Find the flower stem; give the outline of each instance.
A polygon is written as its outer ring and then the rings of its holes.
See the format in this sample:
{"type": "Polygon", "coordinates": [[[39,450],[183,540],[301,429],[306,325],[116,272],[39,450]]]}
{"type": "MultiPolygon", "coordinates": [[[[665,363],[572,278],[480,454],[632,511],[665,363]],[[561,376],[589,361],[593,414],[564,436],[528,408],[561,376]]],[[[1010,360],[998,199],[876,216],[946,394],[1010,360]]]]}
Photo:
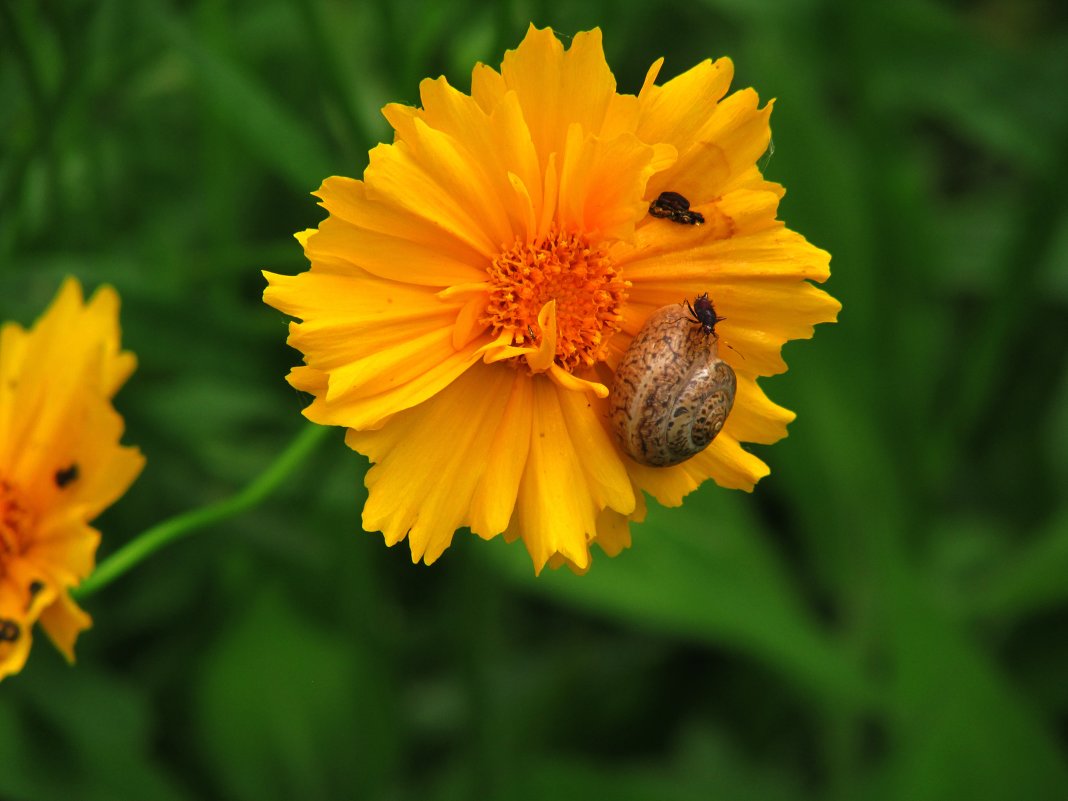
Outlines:
{"type": "Polygon", "coordinates": [[[164,546],[199,530],[253,508],[269,496],[313,451],[332,429],[326,426],[310,425],[301,432],[272,464],[267,467],[257,478],[236,494],[212,504],[183,513],[152,526],[100,563],[96,570],[71,593],[75,598],[83,599],[103,588],[164,546]]]}

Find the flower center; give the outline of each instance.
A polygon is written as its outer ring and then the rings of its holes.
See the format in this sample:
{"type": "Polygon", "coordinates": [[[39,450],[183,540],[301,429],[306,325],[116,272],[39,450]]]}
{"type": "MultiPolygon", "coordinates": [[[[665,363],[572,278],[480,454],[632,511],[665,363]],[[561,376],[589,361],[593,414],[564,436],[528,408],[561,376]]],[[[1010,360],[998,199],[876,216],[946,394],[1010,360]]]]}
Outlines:
{"type": "Polygon", "coordinates": [[[537,315],[546,303],[556,300],[557,334],[555,360],[564,369],[572,371],[581,366],[589,366],[603,359],[609,339],[621,328],[622,316],[620,311],[630,284],[622,279],[603,249],[591,245],[583,235],[562,233],[552,229],[543,240],[531,244],[517,239],[512,248],[497,255],[488,271],[491,286],[490,301],[480,322],[492,326],[495,334],[511,330],[515,344],[523,344],[533,336],[536,344],[541,334],[537,315]]]}
{"type": "MultiPolygon", "coordinates": [[[[21,502],[20,494],[16,487],[6,480],[0,477],[0,559],[22,552],[27,533],[32,523],[30,511],[21,502]]],[[[2,563],[0,563],[0,572],[2,572],[2,563]]]]}

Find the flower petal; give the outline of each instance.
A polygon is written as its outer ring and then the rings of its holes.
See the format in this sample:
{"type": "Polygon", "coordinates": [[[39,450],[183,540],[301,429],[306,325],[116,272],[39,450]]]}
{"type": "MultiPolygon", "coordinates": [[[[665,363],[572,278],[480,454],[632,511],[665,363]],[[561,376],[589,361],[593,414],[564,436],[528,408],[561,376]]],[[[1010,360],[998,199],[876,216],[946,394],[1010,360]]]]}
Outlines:
{"type": "Polygon", "coordinates": [[[487,325],[481,321],[489,301],[489,294],[485,292],[468,300],[461,309],[452,330],[452,345],[455,350],[459,350],[486,331],[487,325]]]}
{"type": "Polygon", "coordinates": [[[538,315],[538,325],[541,332],[541,342],[537,344],[537,349],[525,356],[527,364],[532,372],[537,373],[546,371],[553,365],[557,347],[557,334],[556,301],[552,299],[543,305],[538,315]]]}
{"type": "Polygon", "coordinates": [[[684,150],[680,149],[679,157],[672,167],[657,175],[650,183],[650,198],[667,189],[682,193],[696,206],[739,188],[758,189],[764,182],[758,170],[754,169],[755,160],[767,150],[771,137],[769,120],[773,104],[769,103],[759,109],[757,94],[748,88],[732,94],[721,102],[698,134],[697,140],[684,150]]]}
{"type": "Polygon", "coordinates": [[[83,515],[67,510],[49,510],[41,524],[37,535],[24,551],[24,558],[42,572],[50,585],[58,587],[68,587],[76,585],[90,574],[95,564],[95,555],[100,539],[100,533],[87,524],[83,515]]]}
{"type": "Polygon", "coordinates": [[[823,281],[829,276],[829,253],[810,244],[800,235],[788,230],[775,217],[780,194],[774,191],[735,190],[712,204],[700,207],[711,224],[695,227],[660,224],[658,220],[650,219],[638,228],[636,246],[631,252],[620,250],[616,258],[625,265],[628,279],[632,281],[657,280],[665,276],[684,279],[700,279],[712,276],[752,281],[792,277],[823,281]]]}
{"type": "MultiPolygon", "coordinates": [[[[419,85],[423,109],[391,105],[383,111],[402,139],[417,144],[423,135],[414,120],[420,120],[455,144],[464,157],[465,170],[480,177],[484,187],[485,198],[475,198],[476,203],[491,202],[493,214],[506,215],[507,221],[506,242],[519,230],[533,236],[526,213],[527,202],[520,202],[525,195],[534,208],[540,208],[542,176],[537,154],[515,92],[507,92],[488,113],[471,97],[450,86],[444,78],[425,80],[419,85]]],[[[462,195],[457,195],[457,202],[464,202],[462,195]]]]}
{"type": "Polygon", "coordinates": [[[9,573],[0,574],[0,619],[5,625],[7,635],[0,643],[0,679],[20,671],[25,664],[32,644],[32,627],[37,617],[27,615],[25,604],[25,585],[19,582],[9,573]],[[10,627],[17,626],[17,632],[10,627]]]}
{"type": "Polygon", "coordinates": [[[770,470],[762,460],[743,449],[738,441],[726,431],[722,431],[705,450],[680,466],[699,484],[710,477],[721,487],[743,490],[750,493],[759,480],[769,474],[770,470]]]}
{"type": "MultiPolygon", "coordinates": [[[[542,377],[533,376],[533,421],[529,451],[512,528],[521,534],[538,572],[556,557],[562,558],[580,572],[589,567],[589,543],[598,536],[597,522],[603,509],[610,508],[623,515],[630,515],[636,508],[635,493],[620,455],[610,439],[593,405],[585,394],[558,389],[542,377]]],[[[609,547],[613,547],[612,532],[607,532],[609,547]]],[[[622,547],[619,533],[616,529],[616,543],[622,547]]]]}
{"type": "Polygon", "coordinates": [[[516,92],[543,169],[551,153],[562,153],[569,126],[576,122],[585,133],[600,134],[616,88],[615,81],[604,57],[600,29],[577,33],[566,51],[550,29],[536,29],[532,24],[519,48],[504,55],[501,72],[505,85],[516,92]]]}
{"type": "Polygon", "coordinates": [[[635,221],[642,219],[647,207],[643,197],[644,186],[654,171],[673,159],[674,151],[654,148],[644,144],[631,134],[622,134],[610,140],[583,135],[580,127],[573,124],[569,130],[563,155],[559,187],[558,222],[564,230],[583,231],[592,237],[606,241],[632,238],[635,221]]]}
{"type": "MultiPolygon", "coordinates": [[[[750,358],[750,350],[739,349],[739,341],[758,351],[769,348],[777,352],[787,340],[811,338],[815,324],[835,321],[841,304],[821,289],[802,281],[724,282],[711,278],[704,281],[682,280],[655,282],[634,282],[631,292],[631,304],[651,311],[666,305],[678,304],[682,298],[692,298],[707,291],[714,302],[716,311],[724,320],[715,327],[720,339],[737,349],[743,361],[750,358]]],[[[624,329],[628,332],[640,330],[638,319],[640,311],[636,308],[624,329]]],[[[733,365],[735,361],[728,350],[721,348],[720,356],[733,365]]],[[[686,310],[680,307],[680,320],[686,320],[686,310]]],[[[775,355],[757,353],[758,357],[775,355]]]]}
{"type": "Polygon", "coordinates": [[[631,545],[631,539],[629,527],[629,516],[606,507],[599,514],[597,520],[597,535],[595,541],[608,556],[616,556],[631,545]]]}
{"type": "Polygon", "coordinates": [[[506,530],[512,517],[524,468],[530,448],[533,410],[533,380],[517,371],[512,371],[514,375],[505,410],[486,456],[487,464],[471,502],[469,525],[472,531],[485,539],[489,539],[506,530]]]}
{"type": "Polygon", "coordinates": [[[595,381],[584,379],[561,368],[555,364],[551,364],[548,373],[549,377],[559,386],[563,389],[575,392],[589,392],[600,398],[608,398],[609,390],[605,384],[595,381]]]}
{"type": "Polygon", "coordinates": [[[638,463],[625,456],[624,457],[628,472],[635,486],[642,491],[651,495],[663,506],[671,507],[681,505],[684,496],[696,489],[707,476],[699,478],[685,468],[686,463],[669,467],[649,467],[638,463]]]}
{"type": "Polygon", "coordinates": [[[500,73],[492,67],[479,62],[472,70],[471,96],[486,113],[491,113],[501,101],[509,89],[500,73]]]}
{"type": "MultiPolygon", "coordinates": [[[[394,412],[419,404],[481,357],[487,338],[473,330],[467,331],[460,348],[455,347],[453,332],[466,305],[463,296],[445,302],[430,292],[399,283],[365,278],[361,282],[347,276],[310,272],[291,277],[266,273],[269,283],[264,299],[288,314],[306,319],[291,325],[290,343],[307,354],[308,367],[327,377],[327,392],[320,392],[306,412],[309,419],[326,424],[337,424],[355,428],[372,427],[394,412]]],[[[319,387],[319,378],[307,384],[310,373],[294,373],[294,385],[306,391],[319,387]]]]}
{"type": "Polygon", "coordinates": [[[733,78],[733,65],[730,59],[722,58],[714,62],[706,60],[660,86],[655,85],[649,78],[655,78],[654,67],[658,73],[663,59],[654,64],[638,97],[642,112],[637,134],[645,142],[665,142],[673,145],[681,152],[689,149],[716,110],[717,104],[726,93],[733,78]]]}
{"type": "Polygon", "coordinates": [[[796,415],[791,411],[772,402],[757,383],[755,376],[736,369],[737,388],[735,402],[723,430],[737,440],[765,444],[771,444],[787,436],[786,426],[795,419],[796,415]]]}
{"type": "Polygon", "coordinates": [[[53,464],[59,454],[71,453],[71,442],[82,435],[86,403],[105,404],[129,375],[136,363],[132,354],[119,351],[118,298],[110,287],[101,287],[88,304],[83,305],[81,288],[75,280],[66,279],[52,304],[28,333],[13,325],[4,326],[2,345],[4,349],[4,387],[0,402],[0,463],[7,467],[7,477],[26,489],[35,485],[40,475],[50,475],[61,466],[53,464]]]}
{"type": "Polygon", "coordinates": [[[681,505],[684,497],[710,478],[722,487],[751,491],[756,483],[771,471],[759,458],[744,450],[736,439],[727,432],[725,428],[706,449],[685,462],[675,466],[663,468],[647,467],[627,459],[627,469],[636,485],[653,496],[661,504],[668,507],[681,505]]]}
{"type": "MultiPolygon", "coordinates": [[[[27,495],[38,509],[76,510],[83,520],[92,520],[121,497],[140,474],[145,464],[145,459],[138,448],[119,445],[124,431],[124,420],[109,403],[99,400],[87,402],[81,411],[80,427],[63,435],[62,445],[55,450],[46,474],[48,480],[36,482],[32,488],[26,487],[27,495]],[[77,479],[67,486],[58,487],[55,480],[56,471],[72,468],[77,470],[77,479]]],[[[87,570],[78,577],[89,575],[87,570]]]]}
{"type": "Polygon", "coordinates": [[[492,203],[487,202],[484,191],[465,169],[463,159],[458,156],[455,145],[419,121],[415,121],[419,136],[415,143],[399,140],[391,145],[378,145],[370,151],[364,184],[368,199],[422,219],[428,228],[438,228],[487,259],[491,259],[506,235],[498,213],[492,211],[492,203]]]}
{"type": "MultiPolygon", "coordinates": [[[[402,169],[386,169],[390,179],[372,199],[364,182],[342,177],[327,178],[317,193],[330,215],[304,243],[305,253],[314,266],[321,270],[349,272],[361,277],[366,272],[394,281],[441,287],[484,280],[484,268],[492,256],[485,249],[488,245],[484,236],[471,233],[476,243],[439,224],[435,208],[412,186],[405,192],[402,179],[393,174],[402,169]]],[[[469,223],[453,222],[467,233],[472,230],[469,223]]],[[[405,162],[403,166],[419,169],[405,162]]]]}
{"type": "MultiPolygon", "coordinates": [[[[516,371],[508,367],[477,365],[422,405],[401,412],[379,431],[349,431],[345,440],[350,447],[367,455],[375,463],[365,476],[369,494],[363,515],[364,529],[382,531],[390,546],[408,537],[414,561],[434,562],[450,543],[455,529],[471,524],[488,522],[485,513],[476,521],[470,511],[476,492],[485,493],[482,485],[505,412],[509,408],[516,371]],[[451,433],[448,438],[440,436],[444,430],[451,433]]],[[[518,472],[515,465],[497,465],[514,475],[518,472]]],[[[499,510],[488,517],[499,523],[499,510]]],[[[507,486],[495,485],[506,492],[507,486]]]]}
{"type": "MultiPolygon", "coordinates": [[[[815,247],[774,219],[778,196],[774,191],[736,190],[705,209],[718,224],[702,226],[682,248],[674,239],[680,226],[646,225],[638,227],[636,250],[620,255],[631,287],[623,333],[633,337],[651,313],[664,305],[675,304],[708,291],[722,320],[716,332],[727,346],[720,349],[720,356],[737,369],[770,376],[787,369],[780,355],[782,345],[790,339],[811,337],[815,323],[835,321],[841,304],[803,279],[823,280],[829,275],[829,254],[815,247]]],[[[612,343],[612,358],[628,344],[618,336],[612,343]]],[[[680,305],[680,321],[687,318],[685,310],[680,305]]]]}
{"type": "Polygon", "coordinates": [[[70,663],[74,661],[74,645],[79,633],[91,626],[93,620],[67,594],[60,594],[51,605],[44,609],[40,616],[39,621],[51,640],[70,663]]]}
{"type": "Polygon", "coordinates": [[[602,416],[608,413],[601,401],[594,402],[585,392],[557,391],[557,396],[572,447],[581,458],[580,462],[585,476],[585,483],[598,511],[606,506],[626,515],[634,511],[635,499],[630,480],[618,450],[611,440],[602,420],[602,416]]]}
{"type": "MultiPolygon", "coordinates": [[[[389,380],[388,376],[373,384],[367,384],[332,398],[326,397],[327,393],[319,394],[304,411],[306,418],[324,425],[340,425],[359,430],[375,428],[392,415],[420,404],[450,385],[482,357],[484,349],[494,343],[483,343],[480,339],[470,343],[460,350],[451,352],[440,361],[435,358],[420,362],[421,366],[430,363],[434,365],[400,385],[371,394],[365,394],[372,389],[378,389],[389,380]]],[[[446,330],[434,351],[445,354],[445,346],[451,351],[451,332],[446,330]]]]}

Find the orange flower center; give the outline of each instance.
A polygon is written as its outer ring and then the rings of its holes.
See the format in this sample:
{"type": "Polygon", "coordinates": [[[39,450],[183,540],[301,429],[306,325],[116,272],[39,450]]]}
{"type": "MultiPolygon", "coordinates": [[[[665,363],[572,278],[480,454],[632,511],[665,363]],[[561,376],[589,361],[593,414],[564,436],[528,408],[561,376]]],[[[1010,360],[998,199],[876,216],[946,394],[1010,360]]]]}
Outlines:
{"type": "MultiPolygon", "coordinates": [[[[7,556],[20,554],[32,521],[30,512],[23,504],[18,489],[8,481],[0,478],[0,559],[7,556]]],[[[2,564],[0,564],[0,572],[2,572],[2,564]]]]}
{"type": "Polygon", "coordinates": [[[546,303],[555,299],[557,324],[556,362],[569,372],[583,365],[589,366],[603,359],[610,339],[621,327],[622,317],[621,310],[630,284],[622,279],[603,249],[591,245],[583,235],[556,232],[554,228],[542,241],[530,243],[517,239],[513,247],[497,255],[488,271],[491,288],[489,304],[480,322],[492,326],[495,334],[511,330],[515,344],[523,345],[532,335],[536,343],[541,334],[537,315],[546,303]]]}

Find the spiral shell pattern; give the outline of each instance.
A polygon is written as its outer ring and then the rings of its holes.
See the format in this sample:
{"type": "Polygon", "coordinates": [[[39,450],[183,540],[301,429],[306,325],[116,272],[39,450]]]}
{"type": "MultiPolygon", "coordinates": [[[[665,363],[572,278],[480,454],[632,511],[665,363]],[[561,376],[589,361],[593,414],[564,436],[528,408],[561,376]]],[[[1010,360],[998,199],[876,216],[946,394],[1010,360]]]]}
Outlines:
{"type": "Polygon", "coordinates": [[[718,357],[718,336],[703,332],[701,325],[688,318],[684,307],[670,304],[655,311],[635,337],[618,365],[609,398],[610,419],[618,444],[634,460],[644,465],[661,467],[679,464],[705,449],[722,429],[733,405],[736,391],[736,377],[731,367],[718,357]]]}

